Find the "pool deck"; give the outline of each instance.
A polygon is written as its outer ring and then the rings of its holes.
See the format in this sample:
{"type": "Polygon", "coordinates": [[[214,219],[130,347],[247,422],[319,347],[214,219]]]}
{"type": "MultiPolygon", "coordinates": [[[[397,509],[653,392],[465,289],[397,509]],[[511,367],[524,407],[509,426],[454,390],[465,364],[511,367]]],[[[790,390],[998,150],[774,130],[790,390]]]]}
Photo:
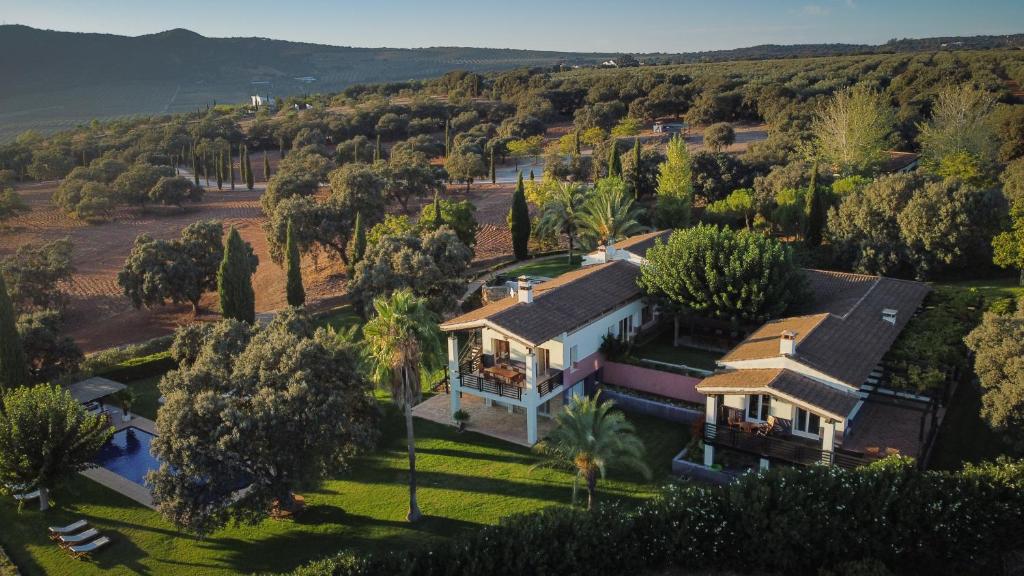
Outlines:
{"type": "MultiPolygon", "coordinates": [[[[94,466],[79,473],[83,476],[123,495],[151,509],[155,508],[150,490],[100,466],[94,466]]],[[[138,416],[132,416],[131,420],[125,421],[120,417],[120,412],[112,416],[115,421],[114,426],[118,431],[128,427],[134,427],[151,434],[156,434],[156,423],[151,420],[138,416]]]]}

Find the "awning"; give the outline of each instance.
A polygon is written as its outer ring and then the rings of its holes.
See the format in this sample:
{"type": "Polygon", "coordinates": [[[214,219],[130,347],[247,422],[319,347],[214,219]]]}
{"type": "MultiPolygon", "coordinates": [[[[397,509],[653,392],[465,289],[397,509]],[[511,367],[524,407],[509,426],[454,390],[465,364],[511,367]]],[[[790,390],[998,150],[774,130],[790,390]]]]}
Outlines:
{"type": "Polygon", "coordinates": [[[103,377],[92,377],[68,386],[68,389],[75,400],[82,404],[86,404],[114,394],[126,388],[126,385],[103,377]]]}

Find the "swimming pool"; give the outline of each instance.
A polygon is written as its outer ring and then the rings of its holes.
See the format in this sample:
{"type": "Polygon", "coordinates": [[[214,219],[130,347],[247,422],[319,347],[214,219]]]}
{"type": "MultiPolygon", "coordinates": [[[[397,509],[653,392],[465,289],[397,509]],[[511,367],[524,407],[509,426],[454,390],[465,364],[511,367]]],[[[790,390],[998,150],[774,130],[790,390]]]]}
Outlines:
{"type": "Polygon", "coordinates": [[[149,471],[159,469],[160,461],[150,453],[151,442],[156,436],[138,428],[128,427],[114,433],[112,437],[100,450],[94,460],[96,464],[137,484],[145,486],[145,477],[149,471]]]}

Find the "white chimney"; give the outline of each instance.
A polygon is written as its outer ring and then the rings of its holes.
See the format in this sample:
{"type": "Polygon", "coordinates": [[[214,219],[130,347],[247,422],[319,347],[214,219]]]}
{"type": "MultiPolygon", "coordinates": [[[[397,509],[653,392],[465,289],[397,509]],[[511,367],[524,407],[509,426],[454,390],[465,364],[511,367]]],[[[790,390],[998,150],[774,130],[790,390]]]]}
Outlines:
{"type": "Polygon", "coordinates": [[[615,258],[617,252],[612,241],[610,239],[607,243],[605,250],[606,257],[606,261],[613,261],[615,258]]]}
{"type": "Polygon", "coordinates": [[[520,303],[533,303],[533,293],[532,284],[527,276],[523,275],[518,278],[517,296],[520,303]]]}
{"type": "Polygon", "coordinates": [[[890,308],[886,308],[882,310],[882,320],[891,324],[895,326],[898,311],[890,308]]]}
{"type": "Polygon", "coordinates": [[[797,344],[796,339],[796,333],[790,330],[786,330],[781,333],[780,341],[780,354],[784,356],[795,356],[797,344]]]}

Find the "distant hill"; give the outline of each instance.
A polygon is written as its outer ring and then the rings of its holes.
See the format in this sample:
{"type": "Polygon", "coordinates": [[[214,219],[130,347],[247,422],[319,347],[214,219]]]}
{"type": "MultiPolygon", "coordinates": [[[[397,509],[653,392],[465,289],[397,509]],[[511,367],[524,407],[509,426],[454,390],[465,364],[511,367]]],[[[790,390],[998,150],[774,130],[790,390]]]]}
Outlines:
{"type": "MultiPolygon", "coordinates": [[[[549,66],[561,63],[588,65],[616,57],[612,54],[448,47],[409,49],[340,47],[258,38],[208,38],[182,28],[138,37],[42,30],[20,25],[0,25],[0,75],[5,89],[0,92],[0,142],[28,128],[50,133],[96,118],[189,111],[213,102],[241,102],[254,92],[283,96],[299,93],[336,91],[355,83],[394,81],[434,77],[454,69],[489,71],[528,66],[549,66]]],[[[945,46],[959,48],[986,48],[1024,45],[1024,35],[895,40],[881,46],[836,44],[782,46],[770,45],[711,52],[637,55],[640,59],[658,62],[690,62],[836,55],[883,51],[934,50],[945,46]]]]}

